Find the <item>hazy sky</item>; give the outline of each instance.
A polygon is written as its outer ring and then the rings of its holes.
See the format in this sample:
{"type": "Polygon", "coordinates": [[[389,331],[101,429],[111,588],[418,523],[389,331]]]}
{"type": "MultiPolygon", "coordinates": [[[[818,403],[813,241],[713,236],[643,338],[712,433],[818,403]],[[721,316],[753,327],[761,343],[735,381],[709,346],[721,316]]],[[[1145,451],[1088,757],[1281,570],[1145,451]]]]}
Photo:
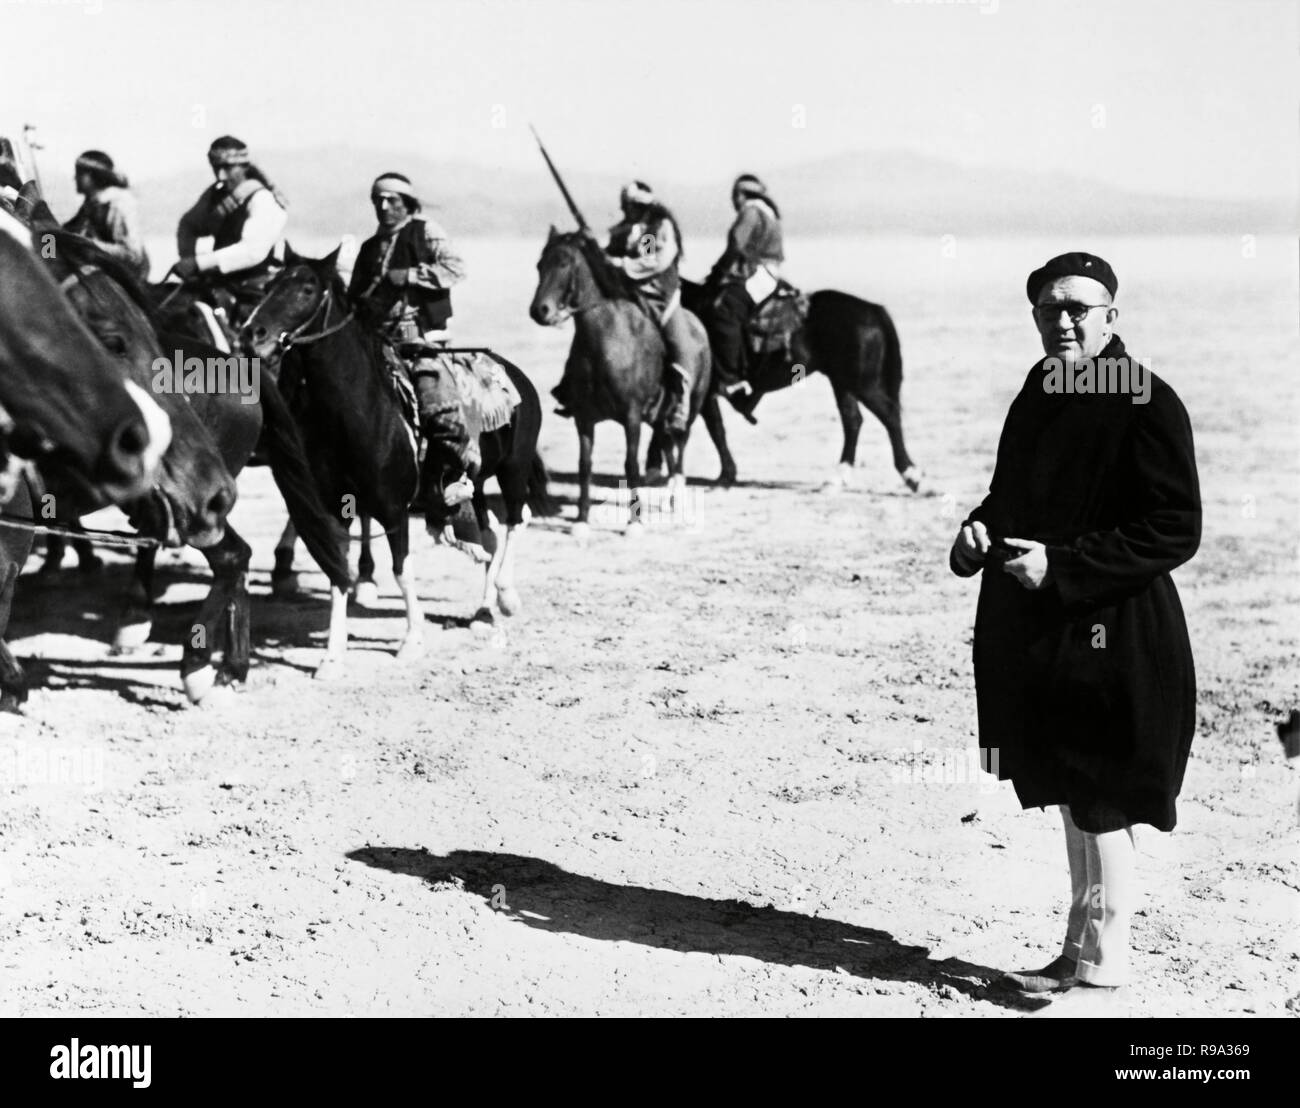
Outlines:
{"type": "Polygon", "coordinates": [[[0,0],[0,134],[28,121],[40,125],[43,172],[66,171],[81,148],[102,147],[137,178],[197,165],[212,138],[229,131],[257,148],[331,147],[343,167],[357,149],[403,151],[519,168],[540,167],[525,124],[531,118],[563,165],[667,179],[728,182],[732,175],[863,148],[905,148],[967,162],[1072,170],[1137,190],[1224,196],[1296,193],[1300,104],[1296,3],[1265,0],[985,0],[981,3],[874,0],[639,0],[477,0],[0,0]]]}

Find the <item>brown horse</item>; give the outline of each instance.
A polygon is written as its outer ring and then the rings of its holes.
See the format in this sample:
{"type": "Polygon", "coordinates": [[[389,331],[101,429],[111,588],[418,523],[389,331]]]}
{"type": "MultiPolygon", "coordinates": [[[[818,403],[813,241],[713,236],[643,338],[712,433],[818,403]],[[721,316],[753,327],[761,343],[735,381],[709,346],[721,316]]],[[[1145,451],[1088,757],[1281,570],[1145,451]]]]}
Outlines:
{"type": "Polygon", "coordinates": [[[679,512],[685,488],[684,453],[690,425],[710,394],[712,360],[707,338],[698,319],[690,315],[689,323],[698,343],[687,431],[671,432],[663,425],[665,350],[658,326],[618,284],[599,255],[599,246],[578,232],[560,234],[552,227],[538,264],[539,280],[530,308],[530,317],[541,325],[556,326],[572,318],[576,329],[564,375],[572,382],[572,410],[579,437],[579,503],[574,535],[582,539],[586,535],[590,506],[591,457],[596,423],[611,419],[623,425],[626,443],[625,472],[631,512],[627,533],[635,536],[644,525],[644,482],[640,459],[641,424],[652,423],[656,440],[665,444],[668,458],[670,503],[679,512]]]}

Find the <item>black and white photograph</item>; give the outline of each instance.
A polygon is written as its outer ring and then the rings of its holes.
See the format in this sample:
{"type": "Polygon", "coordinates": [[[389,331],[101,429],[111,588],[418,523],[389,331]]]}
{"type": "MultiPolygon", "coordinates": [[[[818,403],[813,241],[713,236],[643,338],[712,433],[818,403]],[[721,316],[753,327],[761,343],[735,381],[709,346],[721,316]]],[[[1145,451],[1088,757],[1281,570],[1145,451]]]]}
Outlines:
{"type": "Polygon", "coordinates": [[[50,1079],[149,1085],[149,1028],[188,1020],[455,1017],[1086,1019],[1129,1035],[1087,1073],[1109,1083],[1250,1081],[1252,1020],[1300,1017],[1300,6],[1292,0],[176,0],[0,0],[0,1017],[60,1021],[34,1065],[50,1079]],[[142,1021],[110,1043],[93,1030],[103,1020],[142,1021]]]}

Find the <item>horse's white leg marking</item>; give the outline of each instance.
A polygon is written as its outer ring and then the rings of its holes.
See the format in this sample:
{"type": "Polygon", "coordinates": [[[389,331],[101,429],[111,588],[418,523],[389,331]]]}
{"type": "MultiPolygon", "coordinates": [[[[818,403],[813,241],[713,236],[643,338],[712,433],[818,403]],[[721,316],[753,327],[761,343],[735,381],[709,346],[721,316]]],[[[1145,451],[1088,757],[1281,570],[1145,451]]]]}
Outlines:
{"type": "Polygon", "coordinates": [[[840,462],[832,475],[824,483],[821,492],[834,493],[846,488],[852,487],[855,483],[853,466],[846,462],[840,462]]]}
{"type": "Polygon", "coordinates": [[[648,521],[648,504],[645,488],[630,489],[629,519],[625,532],[627,538],[636,539],[642,536],[648,521]]]}
{"type": "Polygon", "coordinates": [[[921,492],[924,475],[923,471],[914,464],[902,471],[901,476],[909,489],[914,492],[921,492]]]}
{"type": "Polygon", "coordinates": [[[347,593],[341,589],[332,586],[330,622],[326,657],[315,673],[316,678],[326,680],[341,676],[347,647],[347,593]]]}
{"type": "Polygon", "coordinates": [[[404,662],[420,657],[424,651],[424,613],[418,597],[416,578],[412,568],[413,558],[408,552],[403,573],[396,576],[396,581],[401,592],[405,603],[407,625],[405,635],[397,654],[397,660],[404,662]]]}
{"type": "Polygon", "coordinates": [[[216,671],[215,667],[211,665],[206,665],[190,673],[183,678],[184,691],[192,704],[199,704],[215,685],[216,671]]]}
{"type": "Polygon", "coordinates": [[[496,579],[497,602],[503,615],[512,616],[518,613],[522,606],[521,599],[514,585],[514,552],[517,545],[515,534],[519,527],[510,525],[506,530],[502,546],[501,562],[496,579]]]}
{"type": "Polygon", "coordinates": [[[685,475],[681,473],[675,473],[669,478],[667,488],[671,518],[674,525],[678,525],[690,522],[686,517],[686,491],[687,487],[685,475]]]}

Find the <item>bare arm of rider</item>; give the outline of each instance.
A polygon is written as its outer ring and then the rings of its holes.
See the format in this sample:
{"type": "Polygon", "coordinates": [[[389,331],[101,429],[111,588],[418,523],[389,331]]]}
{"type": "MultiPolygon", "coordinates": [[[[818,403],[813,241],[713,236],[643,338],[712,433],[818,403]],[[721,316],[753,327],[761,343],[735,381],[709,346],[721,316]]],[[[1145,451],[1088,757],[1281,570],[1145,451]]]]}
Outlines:
{"type": "Polygon", "coordinates": [[[276,201],[270,190],[262,189],[252,195],[247,204],[247,218],[244,224],[240,241],[218,250],[195,256],[200,272],[216,270],[223,273],[233,273],[256,266],[264,260],[280,240],[287,221],[287,212],[276,201]]]}
{"type": "Polygon", "coordinates": [[[453,247],[444,229],[436,222],[425,220],[426,243],[432,259],[412,268],[407,273],[407,283],[430,289],[448,288],[464,279],[466,271],[465,263],[453,247]]]}
{"type": "Polygon", "coordinates": [[[182,215],[178,223],[176,238],[178,254],[181,259],[193,256],[198,238],[212,233],[207,224],[211,206],[211,188],[205,190],[194,205],[182,215]]]}

